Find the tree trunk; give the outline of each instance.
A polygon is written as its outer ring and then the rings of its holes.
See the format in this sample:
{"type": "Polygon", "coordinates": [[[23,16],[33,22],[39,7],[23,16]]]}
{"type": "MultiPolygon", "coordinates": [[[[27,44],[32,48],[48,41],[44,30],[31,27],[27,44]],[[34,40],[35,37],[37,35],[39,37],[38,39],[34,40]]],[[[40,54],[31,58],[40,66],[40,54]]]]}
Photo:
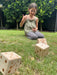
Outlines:
{"type": "Polygon", "coordinates": [[[40,23],[40,31],[42,31],[42,23],[40,23]]]}
{"type": "Polygon", "coordinates": [[[18,29],[18,21],[17,23],[17,31],[18,29]]]}
{"type": "Polygon", "coordinates": [[[1,30],[3,27],[2,22],[2,18],[1,21],[1,30]]]}

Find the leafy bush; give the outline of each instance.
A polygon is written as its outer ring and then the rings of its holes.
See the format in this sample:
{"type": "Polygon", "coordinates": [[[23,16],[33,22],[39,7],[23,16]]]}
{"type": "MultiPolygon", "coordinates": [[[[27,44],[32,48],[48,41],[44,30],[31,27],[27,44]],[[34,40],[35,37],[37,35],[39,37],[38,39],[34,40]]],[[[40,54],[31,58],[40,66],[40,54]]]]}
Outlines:
{"type": "MultiPolygon", "coordinates": [[[[51,14],[55,11],[53,10],[57,9],[56,2],[57,4],[56,0],[1,0],[0,3],[4,4],[3,5],[3,9],[4,15],[5,15],[7,20],[6,21],[11,23],[14,22],[12,23],[16,22],[17,28],[18,30],[18,25],[22,17],[22,14],[28,14],[28,5],[33,2],[35,2],[38,6],[38,10],[36,16],[39,17],[39,21],[41,24],[42,26],[42,24],[44,21],[44,20],[47,16],[50,17],[51,17],[51,14]]],[[[41,26],[41,28],[42,28],[42,27],[41,26]]]]}

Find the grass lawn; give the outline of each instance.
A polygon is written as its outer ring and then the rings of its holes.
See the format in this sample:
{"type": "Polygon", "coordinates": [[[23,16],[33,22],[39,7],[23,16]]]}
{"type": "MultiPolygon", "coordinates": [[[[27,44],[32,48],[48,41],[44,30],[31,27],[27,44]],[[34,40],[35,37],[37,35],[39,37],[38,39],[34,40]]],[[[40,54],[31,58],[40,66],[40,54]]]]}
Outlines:
{"type": "Polygon", "coordinates": [[[0,30],[0,52],[14,51],[15,52],[19,55],[22,56],[21,65],[20,63],[20,68],[18,70],[20,74],[18,75],[57,75],[57,32],[42,32],[47,40],[48,43],[50,47],[49,49],[49,53],[46,57],[42,58],[39,58],[39,56],[35,54],[35,47],[34,46],[37,42],[37,40],[31,40],[25,37],[24,35],[24,31],[20,31],[18,30],[19,31],[15,30],[0,30]]]}

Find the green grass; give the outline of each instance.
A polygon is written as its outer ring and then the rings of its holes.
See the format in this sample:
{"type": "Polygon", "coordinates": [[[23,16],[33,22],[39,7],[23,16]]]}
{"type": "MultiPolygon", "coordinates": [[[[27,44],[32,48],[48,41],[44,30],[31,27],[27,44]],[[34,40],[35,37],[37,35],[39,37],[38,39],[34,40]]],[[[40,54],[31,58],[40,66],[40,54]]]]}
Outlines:
{"type": "Polygon", "coordinates": [[[20,73],[19,75],[57,75],[57,33],[53,32],[42,32],[47,40],[48,43],[50,47],[49,49],[49,53],[46,57],[42,58],[39,58],[39,56],[35,54],[35,46],[34,46],[37,42],[37,40],[31,40],[27,38],[24,34],[24,31],[21,31],[17,30],[19,31],[15,30],[0,30],[0,52],[14,51],[15,52],[22,57],[20,67],[18,70],[20,73]],[[34,58],[32,61],[32,56],[34,58]]]}

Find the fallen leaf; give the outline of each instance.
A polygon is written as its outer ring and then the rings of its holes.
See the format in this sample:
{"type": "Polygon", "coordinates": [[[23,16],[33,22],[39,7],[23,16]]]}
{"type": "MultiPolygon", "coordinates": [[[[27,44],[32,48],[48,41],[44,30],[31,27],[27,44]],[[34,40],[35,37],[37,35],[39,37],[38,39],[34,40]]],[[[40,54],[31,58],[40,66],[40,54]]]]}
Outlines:
{"type": "Polygon", "coordinates": [[[34,57],[31,57],[32,62],[34,59],[34,57]]]}

